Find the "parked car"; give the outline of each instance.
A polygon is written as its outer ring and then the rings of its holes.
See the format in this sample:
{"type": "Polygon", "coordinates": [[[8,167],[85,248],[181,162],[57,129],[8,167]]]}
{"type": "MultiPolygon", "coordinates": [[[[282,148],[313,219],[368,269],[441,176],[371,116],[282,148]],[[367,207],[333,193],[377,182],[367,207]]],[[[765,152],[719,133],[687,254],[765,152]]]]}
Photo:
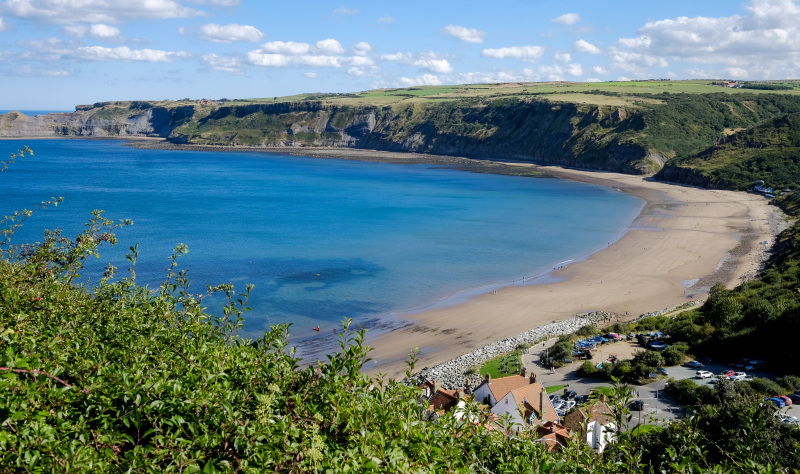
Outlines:
{"type": "Polygon", "coordinates": [[[713,378],[714,374],[713,373],[708,371],[701,370],[696,372],[696,378],[701,379],[709,378],[713,378]]]}
{"type": "Polygon", "coordinates": [[[589,400],[589,396],[587,395],[580,395],[575,398],[576,405],[580,405],[585,403],[589,400]]]}
{"type": "Polygon", "coordinates": [[[766,363],[762,360],[750,360],[748,365],[745,366],[745,370],[750,371],[763,369],[766,363]]]}
{"type": "Polygon", "coordinates": [[[740,379],[738,378],[734,380],[738,381],[750,381],[754,380],[754,376],[748,374],[746,375],[740,379]]]}
{"type": "Polygon", "coordinates": [[[783,400],[786,406],[791,406],[792,404],[792,400],[787,396],[782,395],[778,395],[773,398],[779,398],[783,400]]]}
{"type": "Polygon", "coordinates": [[[577,396],[577,392],[571,390],[566,392],[561,396],[562,400],[574,400],[577,396]]]}
{"type": "Polygon", "coordinates": [[[705,365],[708,365],[712,363],[711,359],[708,357],[703,357],[696,360],[699,360],[697,361],[705,365]]]}
{"type": "Polygon", "coordinates": [[[744,368],[749,365],[751,359],[746,358],[744,359],[743,359],[739,362],[735,364],[735,367],[740,368],[744,368]]]}
{"type": "Polygon", "coordinates": [[[784,408],[785,406],[785,402],[781,399],[773,397],[774,398],[768,398],[764,399],[765,402],[769,402],[773,404],[775,406],[779,408],[784,408]]]}
{"type": "Polygon", "coordinates": [[[719,374],[725,376],[730,377],[735,374],[735,371],[730,369],[726,369],[728,370],[724,370],[719,374]]]}
{"type": "Polygon", "coordinates": [[[635,411],[639,411],[643,410],[644,403],[640,400],[636,400],[632,402],[631,402],[629,406],[630,409],[635,411]]]}
{"type": "Polygon", "coordinates": [[[703,366],[703,364],[698,361],[694,360],[692,361],[690,361],[683,364],[686,367],[695,368],[699,368],[703,366]]]}
{"type": "Polygon", "coordinates": [[[787,396],[792,400],[794,404],[800,404],[800,394],[792,394],[787,396]]]}
{"type": "Polygon", "coordinates": [[[657,372],[663,375],[669,375],[669,373],[667,369],[662,367],[658,367],[660,368],[657,368],[657,372]]]}
{"type": "MultiPolygon", "coordinates": [[[[749,375],[744,372],[736,372],[729,378],[734,381],[739,381],[746,380],[748,376],[749,375]]],[[[752,380],[752,376],[750,376],[750,380],[752,380]]]]}
{"type": "Polygon", "coordinates": [[[561,396],[557,394],[553,394],[549,396],[550,401],[554,404],[560,401],[561,401],[561,396]]]}

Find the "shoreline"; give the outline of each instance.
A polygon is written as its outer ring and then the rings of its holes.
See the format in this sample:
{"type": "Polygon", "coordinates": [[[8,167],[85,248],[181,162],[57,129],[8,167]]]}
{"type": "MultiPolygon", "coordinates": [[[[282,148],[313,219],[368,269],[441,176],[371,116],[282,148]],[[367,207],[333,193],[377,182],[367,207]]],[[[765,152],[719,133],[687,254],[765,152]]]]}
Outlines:
{"type": "Polygon", "coordinates": [[[555,177],[609,186],[642,198],[647,202],[626,233],[615,243],[567,266],[546,274],[557,281],[498,289],[497,294],[482,294],[455,306],[432,309],[404,316],[410,324],[367,340],[374,349],[370,354],[373,359],[363,370],[373,374],[381,373],[391,378],[402,378],[408,354],[414,346],[422,348],[417,368],[436,366],[495,342],[556,322],[566,321],[591,311],[609,312],[616,315],[615,321],[628,321],[655,310],[677,307],[694,300],[704,300],[710,287],[719,280],[729,287],[756,276],[768,250],[756,243],[767,240],[771,243],[779,229],[780,211],[762,197],[742,192],[710,190],[658,182],[639,176],[578,170],[545,168],[547,174],[555,177]]]}
{"type": "Polygon", "coordinates": [[[702,302],[713,284],[720,281],[730,288],[757,276],[777,233],[787,226],[780,211],[761,196],[738,191],[709,190],[681,184],[658,182],[649,177],[592,170],[582,170],[522,162],[344,148],[234,148],[218,146],[176,145],[154,140],[143,140],[131,146],[149,148],[204,151],[236,151],[399,164],[424,164],[481,173],[564,179],[607,187],[636,196],[644,201],[639,213],[615,243],[580,258],[571,259],[565,267],[538,275],[528,284],[498,286],[496,292],[469,289],[444,297],[445,301],[466,293],[466,301],[434,305],[419,311],[394,313],[376,325],[376,330],[367,332],[366,343],[373,348],[370,361],[362,370],[367,373],[399,379],[404,378],[408,356],[414,346],[421,349],[416,370],[437,366],[498,342],[594,311],[615,314],[617,321],[630,321],[644,314],[681,306],[690,301],[702,302]],[[766,248],[758,244],[765,240],[771,243],[766,248]]]}
{"type": "Polygon", "coordinates": [[[124,140],[129,147],[201,151],[235,151],[398,164],[424,164],[481,173],[558,178],[604,186],[639,197],[645,202],[639,213],[617,241],[582,258],[569,261],[569,265],[538,275],[530,284],[501,286],[491,293],[467,289],[444,298],[449,299],[466,294],[466,301],[427,308],[411,313],[396,313],[380,323],[376,321],[377,331],[366,334],[372,360],[361,370],[398,379],[403,377],[411,347],[421,347],[416,370],[441,364],[490,344],[553,323],[569,320],[580,314],[596,311],[614,314],[616,321],[628,321],[655,310],[678,307],[691,300],[703,300],[710,286],[719,280],[729,288],[757,275],[778,232],[787,226],[780,212],[763,197],[745,192],[702,189],[685,185],[658,182],[646,177],[590,170],[580,170],[520,162],[344,148],[254,148],[217,146],[175,145],[158,138],[132,137],[96,138],[124,140]]]}

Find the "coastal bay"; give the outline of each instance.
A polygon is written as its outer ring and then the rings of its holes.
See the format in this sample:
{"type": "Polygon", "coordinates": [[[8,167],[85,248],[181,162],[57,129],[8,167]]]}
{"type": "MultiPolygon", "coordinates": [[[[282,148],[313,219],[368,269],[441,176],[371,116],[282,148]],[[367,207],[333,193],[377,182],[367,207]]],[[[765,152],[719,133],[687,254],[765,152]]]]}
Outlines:
{"type": "MultiPolygon", "coordinates": [[[[621,239],[581,260],[571,261],[539,278],[499,288],[495,291],[474,292],[470,298],[448,298],[449,304],[438,305],[419,312],[394,315],[401,323],[368,333],[372,359],[364,369],[368,373],[400,378],[404,376],[409,353],[416,347],[421,350],[416,368],[431,367],[495,342],[554,322],[572,320],[575,315],[595,311],[614,313],[619,321],[631,320],[642,314],[680,306],[691,301],[703,301],[713,283],[721,282],[730,288],[745,280],[756,277],[778,233],[789,225],[781,211],[762,196],[744,192],[706,189],[656,181],[650,177],[595,171],[579,170],[510,161],[495,161],[436,155],[336,148],[290,147],[265,151],[304,156],[402,164],[426,164],[483,173],[554,177],[603,186],[641,198],[646,204],[621,239]]],[[[149,142],[149,146],[196,149],[201,147],[149,142]]]]}
{"type": "Polygon", "coordinates": [[[606,311],[617,315],[619,321],[631,320],[646,312],[679,306],[691,300],[704,300],[711,285],[719,281],[731,288],[744,279],[754,277],[768,250],[763,241],[772,243],[777,232],[786,226],[778,209],[771,206],[764,197],[743,192],[710,190],[658,182],[639,176],[542,167],[543,172],[560,178],[609,186],[644,199],[647,204],[624,236],[618,241],[580,261],[553,270],[548,276],[558,281],[502,288],[495,292],[480,295],[461,304],[433,309],[406,316],[412,324],[371,340],[373,361],[365,369],[371,373],[381,373],[393,378],[402,378],[412,347],[420,348],[417,368],[436,365],[492,342],[556,321],[570,319],[577,314],[593,311],[606,311]]]}

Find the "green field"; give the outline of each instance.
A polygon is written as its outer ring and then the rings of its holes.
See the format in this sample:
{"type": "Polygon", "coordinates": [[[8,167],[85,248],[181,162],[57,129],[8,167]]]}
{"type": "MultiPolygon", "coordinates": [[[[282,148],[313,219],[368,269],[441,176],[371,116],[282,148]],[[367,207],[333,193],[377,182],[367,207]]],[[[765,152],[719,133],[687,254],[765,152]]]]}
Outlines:
{"type": "Polygon", "coordinates": [[[450,101],[479,98],[512,98],[537,97],[557,101],[603,105],[626,106],[635,106],[637,101],[649,103],[659,103],[658,99],[651,96],[655,94],[693,94],[724,93],[734,94],[747,93],[765,93],[800,94],[800,90],[774,91],[766,91],[750,89],[736,89],[710,85],[714,81],[708,80],[663,81],[659,80],[626,82],[590,82],[584,83],[562,82],[476,84],[430,86],[390,89],[379,89],[345,94],[323,93],[309,93],[278,97],[247,99],[237,102],[242,103],[260,103],[293,102],[307,100],[319,100],[325,103],[348,105],[387,105],[403,103],[450,101]],[[607,94],[620,95],[614,97],[607,94]]]}

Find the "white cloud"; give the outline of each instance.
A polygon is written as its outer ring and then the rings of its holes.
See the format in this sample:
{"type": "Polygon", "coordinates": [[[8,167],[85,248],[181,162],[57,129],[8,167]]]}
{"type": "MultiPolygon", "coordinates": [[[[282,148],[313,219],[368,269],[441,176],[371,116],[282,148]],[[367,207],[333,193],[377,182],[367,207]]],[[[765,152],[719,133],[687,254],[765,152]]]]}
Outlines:
{"type": "Polygon", "coordinates": [[[311,46],[307,43],[303,43],[276,41],[272,41],[263,44],[261,47],[262,50],[269,53],[294,54],[305,54],[311,51],[311,46]]]}
{"type": "Polygon", "coordinates": [[[318,74],[314,72],[306,72],[302,74],[307,78],[314,79],[318,77],[318,74]]]}
{"type": "Polygon", "coordinates": [[[187,7],[174,0],[116,0],[112,1],[104,0],[7,0],[2,9],[8,16],[49,23],[66,24],[82,22],[95,23],[116,23],[128,20],[152,19],[187,18],[205,15],[202,11],[187,7]]]}
{"type": "Polygon", "coordinates": [[[583,75],[583,72],[582,67],[580,64],[572,63],[567,68],[567,73],[573,76],[579,76],[583,75]]]}
{"type": "Polygon", "coordinates": [[[345,15],[356,15],[360,13],[360,10],[356,9],[353,9],[345,7],[341,7],[334,10],[334,14],[345,15]]]}
{"type": "Polygon", "coordinates": [[[124,46],[113,48],[108,48],[97,46],[84,46],[76,49],[72,55],[77,58],[98,61],[115,61],[119,60],[126,61],[169,62],[171,62],[182,57],[189,57],[188,53],[182,52],[169,52],[160,50],[146,49],[135,50],[124,46]]]}
{"type": "Polygon", "coordinates": [[[353,68],[348,69],[347,73],[349,74],[347,75],[358,77],[366,75],[366,72],[361,68],[357,67],[353,67],[353,68]]]}
{"type": "Polygon", "coordinates": [[[545,50],[542,46],[516,46],[514,47],[507,47],[496,49],[484,49],[481,53],[483,57],[500,58],[518,58],[534,60],[540,58],[543,54],[545,50]]]}
{"type": "Polygon", "coordinates": [[[365,42],[359,42],[352,46],[353,53],[357,55],[362,56],[367,55],[373,48],[369,43],[365,42]]]}
{"type": "Polygon", "coordinates": [[[8,28],[8,26],[4,21],[2,17],[0,17],[0,32],[6,31],[8,28]]]}
{"type": "Polygon", "coordinates": [[[576,41],[573,45],[574,50],[578,52],[584,52],[592,54],[600,54],[601,50],[596,46],[582,39],[576,41]]]}
{"type": "Polygon", "coordinates": [[[237,74],[241,74],[244,67],[245,66],[241,58],[237,57],[231,57],[219,56],[215,54],[210,54],[201,56],[201,60],[212,69],[223,72],[228,72],[237,74]]]}
{"type": "Polygon", "coordinates": [[[89,36],[99,39],[117,39],[121,38],[121,32],[118,28],[111,26],[103,24],[92,24],[89,28],[89,36]]]}
{"type": "Polygon", "coordinates": [[[340,57],[327,55],[303,55],[296,58],[294,62],[297,64],[302,65],[316,67],[332,67],[337,68],[341,67],[340,57]]]}
{"type": "Polygon", "coordinates": [[[410,86],[429,85],[439,85],[443,84],[442,80],[438,76],[431,74],[426,74],[413,78],[404,77],[400,77],[399,81],[402,85],[410,87],[410,86]]]}
{"type": "Polygon", "coordinates": [[[585,82],[604,82],[601,79],[597,78],[587,78],[586,77],[585,82]]]}
{"type": "Polygon", "coordinates": [[[725,75],[726,78],[743,79],[750,78],[747,70],[743,68],[737,67],[730,67],[724,69],[725,75]]]}
{"type": "Polygon", "coordinates": [[[268,67],[282,67],[289,66],[292,62],[291,57],[283,54],[270,53],[266,53],[261,50],[249,51],[246,56],[248,61],[254,65],[268,67]]]}
{"type": "Polygon", "coordinates": [[[476,29],[470,29],[462,26],[452,25],[448,25],[442,29],[446,34],[466,42],[475,43],[483,43],[486,33],[487,32],[476,29]]]}
{"type": "Polygon", "coordinates": [[[261,40],[264,36],[262,32],[253,26],[236,24],[219,25],[214,23],[204,24],[200,29],[199,36],[202,39],[213,42],[230,43],[236,41],[242,41],[255,42],[261,40]]]}
{"type": "Polygon", "coordinates": [[[553,56],[556,61],[564,63],[567,63],[571,61],[571,57],[570,53],[564,52],[555,52],[553,56]]]}
{"type": "Polygon", "coordinates": [[[593,65],[592,70],[595,74],[598,74],[603,75],[608,74],[608,70],[604,67],[600,66],[594,66],[593,65]]]}
{"type": "Polygon", "coordinates": [[[377,20],[378,23],[393,23],[396,21],[393,17],[389,16],[381,16],[383,17],[379,17],[377,20]]]}
{"type": "Polygon", "coordinates": [[[374,63],[372,59],[368,57],[364,56],[355,56],[343,58],[343,61],[348,64],[354,66],[372,66],[374,63]]]}
{"type": "Polygon", "coordinates": [[[581,21],[579,14],[575,13],[569,13],[560,16],[550,21],[553,23],[564,25],[573,25],[581,21]]]}
{"type": "Polygon", "coordinates": [[[745,6],[746,14],[723,17],[680,17],[648,22],[638,30],[636,37],[620,39],[611,54],[615,65],[620,65],[624,61],[632,61],[625,70],[642,72],[650,67],[660,67],[668,62],[685,62],[702,65],[702,71],[686,68],[685,74],[704,72],[711,77],[725,76],[726,71],[746,72],[750,78],[766,78],[797,77],[800,73],[800,44],[797,40],[800,35],[800,4],[795,0],[752,0],[745,6]]]}
{"type": "Polygon", "coordinates": [[[339,41],[330,38],[328,39],[321,40],[316,43],[317,49],[322,52],[330,54],[340,54],[344,52],[344,49],[339,41]]]}
{"type": "Polygon", "coordinates": [[[392,61],[425,69],[439,73],[448,73],[452,71],[452,67],[447,59],[441,58],[434,52],[427,52],[416,55],[409,52],[399,52],[395,53],[382,55],[381,59],[388,61],[392,61]]]}

